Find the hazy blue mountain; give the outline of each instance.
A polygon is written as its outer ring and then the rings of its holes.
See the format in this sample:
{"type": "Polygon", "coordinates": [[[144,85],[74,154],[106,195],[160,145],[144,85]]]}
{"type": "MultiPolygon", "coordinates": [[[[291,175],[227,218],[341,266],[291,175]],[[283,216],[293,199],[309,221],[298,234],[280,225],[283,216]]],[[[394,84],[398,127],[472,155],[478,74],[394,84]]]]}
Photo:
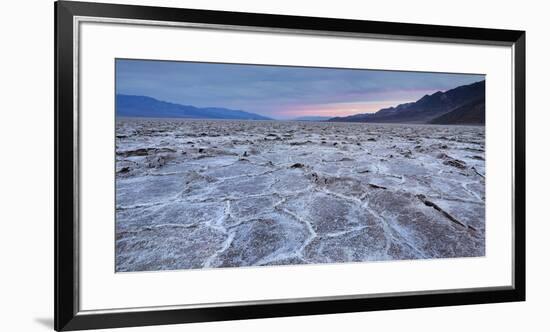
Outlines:
{"type": "Polygon", "coordinates": [[[321,116],[303,116],[299,117],[292,119],[294,121],[325,121],[330,119],[333,117],[321,116]]]}
{"type": "Polygon", "coordinates": [[[141,96],[118,94],[116,97],[116,112],[118,116],[135,117],[177,118],[215,119],[255,120],[270,120],[270,118],[253,113],[243,111],[212,107],[201,108],[162,101],[146,96],[141,96]]]}
{"type": "Polygon", "coordinates": [[[375,113],[356,114],[351,116],[333,118],[328,121],[343,122],[362,122],[385,123],[433,123],[441,123],[436,121],[442,121],[448,124],[461,123],[467,123],[459,121],[476,121],[471,124],[482,124],[484,120],[485,80],[471,84],[462,86],[443,92],[439,91],[431,95],[426,95],[416,102],[401,104],[394,107],[382,109],[375,113]],[[455,115],[435,121],[440,117],[459,108],[462,109],[455,115]],[[483,101],[483,108],[479,105],[483,101]],[[483,111],[483,115],[477,114],[483,111]]]}

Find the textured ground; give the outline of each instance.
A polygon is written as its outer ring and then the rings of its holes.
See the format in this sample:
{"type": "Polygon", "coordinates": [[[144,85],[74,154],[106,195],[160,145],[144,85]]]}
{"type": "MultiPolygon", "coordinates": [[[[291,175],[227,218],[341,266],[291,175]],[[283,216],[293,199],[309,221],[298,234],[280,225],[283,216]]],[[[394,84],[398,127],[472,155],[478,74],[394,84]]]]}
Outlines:
{"type": "Polygon", "coordinates": [[[484,127],[437,126],[299,122],[118,119],[116,133],[116,271],[132,271],[361,261],[481,256],[485,255],[485,194],[484,127]]]}

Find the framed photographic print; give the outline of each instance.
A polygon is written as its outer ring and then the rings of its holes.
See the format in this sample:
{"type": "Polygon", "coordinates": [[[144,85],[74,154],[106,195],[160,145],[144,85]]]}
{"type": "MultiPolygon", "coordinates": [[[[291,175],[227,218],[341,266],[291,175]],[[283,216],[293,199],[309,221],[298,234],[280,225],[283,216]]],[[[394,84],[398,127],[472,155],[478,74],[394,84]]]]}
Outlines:
{"type": "Polygon", "coordinates": [[[55,131],[56,135],[55,220],[55,330],[71,330],[469,304],[525,300],[525,32],[518,31],[153,7],[59,1],[55,5],[55,131]]]}

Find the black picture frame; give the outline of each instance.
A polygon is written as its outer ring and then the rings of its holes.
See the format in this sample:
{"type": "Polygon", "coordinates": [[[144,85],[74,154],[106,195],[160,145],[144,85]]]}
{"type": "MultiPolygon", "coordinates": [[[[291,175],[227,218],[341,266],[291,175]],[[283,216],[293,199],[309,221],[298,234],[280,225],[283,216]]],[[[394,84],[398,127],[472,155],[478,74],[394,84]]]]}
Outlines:
{"type": "Polygon", "coordinates": [[[525,32],[508,30],[367,21],[203,10],[60,1],[55,3],[55,275],[55,329],[59,331],[119,327],[276,317],[427,307],[519,301],[525,300],[525,32]],[[74,18],[83,16],[160,21],[199,23],[268,29],[306,30],[314,32],[357,34],[368,36],[382,35],[415,40],[450,40],[457,43],[502,44],[513,48],[514,118],[513,185],[513,286],[501,289],[475,289],[464,291],[439,291],[431,293],[414,294],[404,293],[388,296],[353,296],[326,300],[320,299],[292,302],[247,304],[230,306],[218,306],[183,309],[156,309],[141,311],[121,310],[114,312],[94,313],[80,311],[78,307],[78,205],[77,176],[75,172],[78,148],[75,131],[73,74],[75,70],[73,56],[74,18]]]}

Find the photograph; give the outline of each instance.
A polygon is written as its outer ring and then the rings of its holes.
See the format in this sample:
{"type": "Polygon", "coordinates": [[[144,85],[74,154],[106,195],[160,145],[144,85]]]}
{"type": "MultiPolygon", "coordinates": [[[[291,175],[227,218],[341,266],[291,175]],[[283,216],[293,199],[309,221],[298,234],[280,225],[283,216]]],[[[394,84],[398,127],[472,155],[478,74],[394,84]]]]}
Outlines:
{"type": "Polygon", "coordinates": [[[115,272],[126,272],[319,264],[485,257],[485,75],[481,73],[451,73],[255,64],[218,63],[116,58],[115,63],[115,171],[116,212],[115,229],[115,272]]]}
{"type": "MultiPolygon", "coordinates": [[[[162,326],[166,329],[182,329],[177,324],[239,330],[269,321],[267,330],[363,328],[365,316],[374,329],[386,329],[389,316],[398,328],[426,330],[427,320],[436,328],[449,325],[461,331],[498,326],[520,328],[526,318],[536,322],[537,307],[545,298],[531,279],[531,295],[541,298],[527,301],[526,251],[528,230],[543,237],[549,232],[526,227],[526,205],[545,194],[525,196],[529,164],[544,168],[547,163],[526,163],[526,137],[533,134],[526,124],[526,95],[545,97],[533,79],[547,61],[533,61],[533,55],[545,55],[541,48],[526,52],[526,28],[532,48],[545,20],[512,20],[527,16],[521,6],[499,9],[504,15],[491,15],[495,6],[477,4],[476,17],[467,5],[432,13],[434,6],[380,5],[403,10],[375,11],[339,4],[298,8],[295,0],[287,6],[218,6],[58,1],[49,15],[55,29],[34,29],[37,35],[54,32],[55,38],[39,38],[40,46],[49,39],[55,52],[36,57],[37,43],[24,43],[34,60],[11,66],[21,78],[25,97],[9,96],[7,114],[22,118],[7,122],[13,130],[6,142],[27,140],[29,147],[20,149],[29,159],[11,158],[4,164],[25,170],[25,176],[9,176],[15,185],[9,194],[26,198],[6,225],[23,225],[23,231],[12,231],[10,248],[28,248],[26,262],[39,262],[52,271],[43,281],[51,285],[53,301],[33,301],[25,310],[43,321],[53,313],[49,328],[61,331],[162,326]],[[50,205],[54,223],[54,234],[16,218],[44,219],[45,214],[28,201],[39,181],[49,185],[48,198],[36,202],[50,205]],[[49,136],[53,150],[51,167],[37,167],[47,149],[35,147],[49,136]],[[20,68],[40,67],[33,79],[46,79],[53,89],[38,89],[20,68]],[[44,235],[52,258],[35,256],[47,252],[28,245],[44,235]],[[44,105],[53,105],[53,124],[44,119],[44,105]],[[38,137],[36,126],[47,124],[52,128],[38,137]],[[48,94],[52,102],[48,104],[37,93],[48,94]],[[30,243],[16,234],[32,235],[30,243]],[[34,189],[21,191],[23,183],[34,189]],[[17,122],[31,128],[22,131],[17,122]]],[[[26,282],[34,294],[44,293],[44,284],[26,282]]],[[[37,264],[23,264],[26,274],[36,276],[37,264]]],[[[15,326],[33,330],[14,318],[15,326]]],[[[533,114],[548,114],[535,105],[533,114]]],[[[531,176],[538,185],[544,177],[531,176]]],[[[546,262],[542,254],[532,260],[546,262]]]]}

